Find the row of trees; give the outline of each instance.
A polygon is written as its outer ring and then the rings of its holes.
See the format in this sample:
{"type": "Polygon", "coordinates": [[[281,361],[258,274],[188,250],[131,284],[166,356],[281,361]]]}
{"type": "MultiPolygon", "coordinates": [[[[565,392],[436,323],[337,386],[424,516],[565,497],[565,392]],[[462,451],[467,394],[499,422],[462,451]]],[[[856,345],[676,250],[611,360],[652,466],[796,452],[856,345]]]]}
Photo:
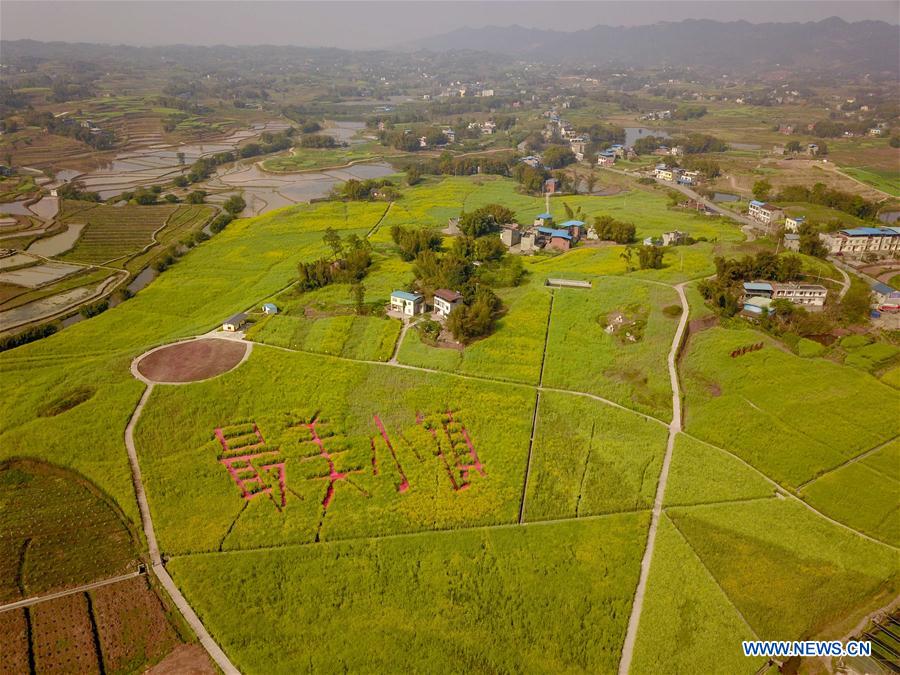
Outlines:
{"type": "Polygon", "coordinates": [[[423,174],[438,175],[453,175],[460,176],[482,174],[486,174],[506,176],[510,175],[511,160],[487,156],[454,157],[450,152],[444,152],[439,158],[431,160],[421,161],[408,165],[406,169],[409,185],[415,185],[423,174]]]}
{"type": "Polygon", "coordinates": [[[686,155],[723,152],[729,148],[724,141],[708,134],[692,133],[686,137],[672,138],[666,138],[652,135],[639,138],[634,144],[633,149],[638,155],[651,154],[661,146],[680,146],[686,155]]]}
{"type": "Polygon", "coordinates": [[[305,134],[300,141],[300,146],[304,148],[313,148],[324,149],[337,147],[338,143],[333,136],[325,134],[305,134]]]}
{"type": "Polygon", "coordinates": [[[874,219],[877,215],[879,207],[876,203],[868,201],[859,195],[828,187],[822,183],[817,183],[811,188],[800,185],[785,186],[778,194],[775,199],[780,202],[806,202],[826,206],[863,219],[874,219]]]}
{"type": "Polygon", "coordinates": [[[338,199],[354,201],[368,201],[378,198],[392,201],[400,198],[401,194],[392,181],[385,179],[368,179],[364,180],[350,179],[341,184],[337,185],[332,190],[333,196],[338,199]]]}

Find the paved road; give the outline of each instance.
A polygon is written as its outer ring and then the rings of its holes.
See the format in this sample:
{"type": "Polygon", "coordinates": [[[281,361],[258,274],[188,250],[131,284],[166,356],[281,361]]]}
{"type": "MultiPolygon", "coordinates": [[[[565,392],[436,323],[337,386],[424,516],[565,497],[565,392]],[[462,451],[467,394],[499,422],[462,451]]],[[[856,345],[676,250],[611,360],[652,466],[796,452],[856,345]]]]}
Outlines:
{"type": "MultiPolygon", "coordinates": [[[[662,186],[676,190],[684,194],[688,197],[701,203],[718,214],[731,219],[741,224],[741,229],[747,237],[749,242],[755,238],[755,230],[759,228],[760,224],[752,219],[729,209],[727,209],[704,197],[687,186],[655,178],[656,182],[662,186]]],[[[605,169],[609,171],[634,178],[635,174],[621,170],[610,168],[605,169]]]]}
{"type": "Polygon", "coordinates": [[[26,607],[74,594],[84,592],[105,586],[113,584],[142,575],[145,572],[137,571],[68,589],[22,600],[0,606],[0,613],[26,607]]]}
{"type": "Polygon", "coordinates": [[[688,319],[689,307],[684,291],[684,283],[676,286],[682,308],[682,314],[668,356],[668,367],[673,395],[673,415],[669,430],[666,450],[656,492],[646,548],[641,563],[640,576],[633,603],[619,665],[619,675],[628,675],[632,660],[655,544],[655,540],[662,509],[667,481],[675,440],[682,427],[681,395],[677,369],[677,358],[688,319]]]}
{"type": "Polygon", "coordinates": [[[154,384],[148,384],[125,430],[125,442],[131,467],[133,483],[140,511],[143,529],[147,542],[152,565],[152,570],[168,593],[186,621],[194,631],[202,645],[222,671],[228,675],[237,675],[239,672],[214,640],[173,581],[165,568],[161,558],[149,508],[143,486],[140,468],[134,442],[134,430],[142,412],[154,388],[154,384]]]}

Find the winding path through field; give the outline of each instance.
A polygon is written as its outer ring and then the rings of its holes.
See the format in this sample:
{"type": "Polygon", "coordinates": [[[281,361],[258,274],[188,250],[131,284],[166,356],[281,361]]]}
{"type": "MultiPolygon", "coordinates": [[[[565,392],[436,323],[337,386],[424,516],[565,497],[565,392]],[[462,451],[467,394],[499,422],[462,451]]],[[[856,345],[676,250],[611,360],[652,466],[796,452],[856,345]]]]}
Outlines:
{"type": "Polygon", "coordinates": [[[618,671],[620,675],[627,675],[631,665],[654,549],[656,536],[660,519],[671,460],[676,437],[682,427],[681,396],[677,367],[677,360],[689,315],[689,307],[684,291],[685,282],[675,287],[680,299],[682,311],[678,326],[668,356],[668,368],[673,395],[673,416],[669,426],[667,445],[657,487],[645,551],[642,560],[639,580],[632,606],[618,671]]]}
{"type": "Polygon", "coordinates": [[[239,672],[212,637],[173,581],[167,571],[161,558],[148,503],[142,481],[141,473],[134,441],[134,430],[154,387],[152,383],[147,385],[126,427],[125,434],[125,443],[128,454],[136,497],[138,501],[143,529],[147,542],[153,571],[186,621],[195,633],[201,644],[221,670],[228,675],[237,675],[239,672]]]}

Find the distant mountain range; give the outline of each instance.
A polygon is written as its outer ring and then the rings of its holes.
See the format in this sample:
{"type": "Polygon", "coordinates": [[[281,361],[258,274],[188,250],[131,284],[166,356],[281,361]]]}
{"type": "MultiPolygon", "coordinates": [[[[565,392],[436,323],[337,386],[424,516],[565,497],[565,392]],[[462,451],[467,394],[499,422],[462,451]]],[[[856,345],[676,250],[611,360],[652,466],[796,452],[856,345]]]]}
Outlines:
{"type": "Polygon", "coordinates": [[[849,22],[833,17],[818,22],[754,24],[744,21],[722,23],[710,20],[689,20],[631,27],[596,26],[592,28],[570,32],[525,28],[516,25],[505,27],[463,28],[403,45],[403,49],[437,51],[470,50],[490,52],[524,59],[554,63],[579,62],[586,65],[675,66],[718,66],[731,69],[772,68],[777,66],[837,72],[864,72],[897,71],[900,63],[900,26],[875,21],[849,22]]]}

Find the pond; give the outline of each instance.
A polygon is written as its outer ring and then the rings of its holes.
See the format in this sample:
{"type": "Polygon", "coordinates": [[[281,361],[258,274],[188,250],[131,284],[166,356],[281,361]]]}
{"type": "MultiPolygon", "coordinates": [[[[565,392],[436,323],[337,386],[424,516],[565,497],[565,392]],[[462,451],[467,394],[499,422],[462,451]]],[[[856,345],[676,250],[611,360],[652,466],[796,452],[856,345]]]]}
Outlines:
{"type": "Polygon", "coordinates": [[[143,289],[151,283],[159,274],[154,268],[148,267],[141,271],[126,287],[129,292],[133,294],[143,289]]]}
{"type": "Polygon", "coordinates": [[[735,202],[740,201],[740,196],[738,195],[727,193],[715,192],[713,195],[713,201],[720,202],[735,202]]]}
{"type": "Polygon", "coordinates": [[[666,132],[660,129],[654,129],[643,127],[625,127],[625,147],[632,147],[637,140],[649,136],[654,136],[664,138],[671,138],[671,136],[666,132]]]}
{"type": "Polygon", "coordinates": [[[274,174],[263,171],[255,164],[235,166],[216,175],[206,183],[211,190],[241,190],[247,205],[244,215],[258,215],[276,208],[326,197],[338,183],[354,178],[359,179],[378,178],[393,174],[395,170],[386,162],[371,162],[331,171],[321,171],[286,174],[274,174]]]}
{"type": "Polygon", "coordinates": [[[71,224],[67,226],[66,230],[58,234],[35,241],[27,247],[26,252],[45,257],[52,257],[57,256],[69,250],[74,246],[80,235],[82,230],[86,226],[83,224],[71,224]]]}
{"type": "Polygon", "coordinates": [[[879,214],[878,217],[881,222],[892,224],[897,223],[900,219],[900,211],[887,211],[879,214]]]}

